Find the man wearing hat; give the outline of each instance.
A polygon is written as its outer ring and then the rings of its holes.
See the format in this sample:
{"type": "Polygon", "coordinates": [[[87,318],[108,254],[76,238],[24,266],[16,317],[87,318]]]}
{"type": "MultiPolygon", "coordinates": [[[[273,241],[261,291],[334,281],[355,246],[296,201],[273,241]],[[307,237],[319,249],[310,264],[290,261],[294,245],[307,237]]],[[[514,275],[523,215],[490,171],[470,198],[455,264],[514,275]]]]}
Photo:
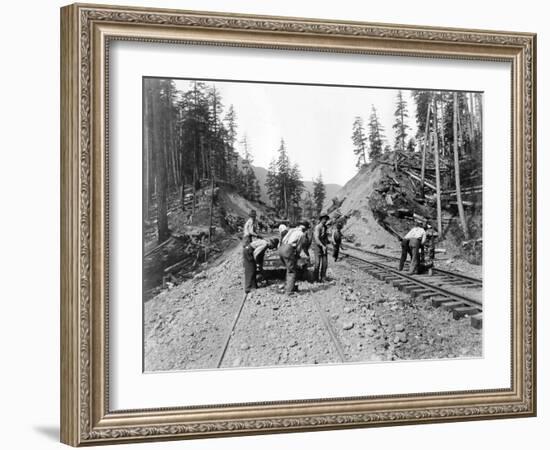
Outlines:
{"type": "Polygon", "coordinates": [[[319,223],[315,226],[313,234],[313,250],[315,257],[314,273],[313,277],[315,281],[321,282],[325,281],[328,263],[327,252],[328,237],[327,224],[329,217],[328,215],[321,215],[319,218],[319,223]]]}
{"type": "Polygon", "coordinates": [[[269,240],[257,239],[248,244],[243,247],[244,286],[246,294],[257,287],[257,282],[256,277],[258,272],[263,273],[263,262],[266,250],[269,249],[276,249],[280,240],[274,238],[269,240]]]}
{"type": "Polygon", "coordinates": [[[305,232],[309,227],[309,223],[305,221],[300,223],[297,227],[290,229],[285,235],[279,248],[279,255],[286,268],[286,273],[285,294],[290,295],[297,290],[295,285],[296,279],[297,260],[302,251],[305,237],[305,232]]]}
{"type": "Polygon", "coordinates": [[[243,245],[245,246],[251,243],[253,237],[259,238],[260,237],[257,233],[256,229],[257,225],[256,216],[256,210],[251,210],[249,214],[249,219],[245,223],[243,230],[243,245]]]}

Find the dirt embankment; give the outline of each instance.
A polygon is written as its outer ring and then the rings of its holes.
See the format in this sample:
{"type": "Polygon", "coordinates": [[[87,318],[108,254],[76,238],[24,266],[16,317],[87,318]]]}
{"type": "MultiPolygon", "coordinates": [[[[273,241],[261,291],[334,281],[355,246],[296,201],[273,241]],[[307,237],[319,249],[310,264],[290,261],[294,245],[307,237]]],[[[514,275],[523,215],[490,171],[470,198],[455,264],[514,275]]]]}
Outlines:
{"type": "Polygon", "coordinates": [[[206,188],[196,191],[195,208],[192,207],[191,193],[187,195],[188,199],[183,209],[181,203],[181,196],[176,192],[172,192],[168,199],[167,215],[171,238],[160,245],[157,241],[156,222],[153,215],[151,220],[145,223],[144,232],[144,299],[150,299],[169,286],[180,283],[185,279],[193,276],[204,269],[205,264],[236,245],[239,240],[243,226],[251,211],[255,210],[260,223],[266,223],[270,208],[261,203],[252,202],[242,197],[230,187],[222,185],[215,189],[214,202],[211,206],[210,188],[206,188]],[[209,235],[210,220],[211,212],[213,229],[212,240],[209,235]]]}
{"type": "MultiPolygon", "coordinates": [[[[397,170],[391,160],[391,154],[379,162],[374,162],[361,168],[357,174],[339,191],[335,198],[325,202],[325,209],[333,217],[341,216],[345,219],[344,238],[350,245],[396,256],[400,254],[400,237],[404,236],[412,227],[427,220],[436,228],[437,224],[434,195],[427,188],[426,196],[422,198],[419,192],[419,183],[414,177],[414,173],[405,164],[397,170]]],[[[473,276],[481,277],[481,266],[474,261],[462,245],[464,235],[460,227],[455,202],[449,201],[443,202],[442,223],[442,234],[437,243],[436,263],[449,270],[455,269],[473,276]]],[[[473,238],[481,238],[481,228],[482,214],[480,202],[472,201],[466,212],[468,224],[473,238]]]]}

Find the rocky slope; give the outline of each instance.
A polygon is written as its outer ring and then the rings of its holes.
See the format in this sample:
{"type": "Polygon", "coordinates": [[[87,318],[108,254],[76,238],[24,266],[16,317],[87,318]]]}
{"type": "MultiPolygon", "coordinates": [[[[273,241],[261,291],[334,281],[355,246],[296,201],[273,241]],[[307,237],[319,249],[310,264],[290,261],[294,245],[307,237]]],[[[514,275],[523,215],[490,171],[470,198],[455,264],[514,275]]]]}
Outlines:
{"type": "MultiPolygon", "coordinates": [[[[364,166],[335,196],[338,201],[326,200],[324,208],[333,218],[341,217],[345,220],[344,235],[352,245],[395,255],[400,253],[400,236],[404,236],[411,227],[428,219],[436,229],[436,214],[434,196],[428,191],[425,199],[419,198],[419,183],[411,176],[407,166],[395,170],[392,160],[394,153],[384,155],[379,161],[364,166]]],[[[442,250],[436,257],[445,262],[463,260],[458,264],[463,266],[468,256],[461,245],[464,237],[459,225],[456,209],[451,202],[446,202],[443,209],[443,232],[436,246],[442,250]]],[[[467,211],[468,223],[474,237],[481,237],[481,203],[467,211]]],[[[473,275],[481,275],[481,268],[479,264],[473,271],[473,275]]]]}

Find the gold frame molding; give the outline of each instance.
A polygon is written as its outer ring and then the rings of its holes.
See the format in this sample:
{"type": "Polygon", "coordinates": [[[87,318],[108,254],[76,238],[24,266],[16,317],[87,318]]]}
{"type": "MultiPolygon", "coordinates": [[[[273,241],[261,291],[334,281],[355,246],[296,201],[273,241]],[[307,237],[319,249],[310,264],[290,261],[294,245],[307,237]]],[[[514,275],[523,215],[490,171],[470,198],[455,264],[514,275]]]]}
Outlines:
{"type": "Polygon", "coordinates": [[[528,33],[442,28],[204,12],[75,4],[61,8],[61,441],[74,446],[154,440],[285,432],[529,416],[536,415],[536,185],[535,157],[536,143],[536,35],[528,33]],[[108,198],[106,194],[108,151],[107,69],[109,42],[113,40],[134,40],[147,42],[198,43],[214,45],[407,56],[507,61],[512,67],[512,285],[512,383],[509,389],[354,398],[244,404],[223,406],[127,411],[110,411],[108,397],[108,321],[107,218],[108,198]]]}

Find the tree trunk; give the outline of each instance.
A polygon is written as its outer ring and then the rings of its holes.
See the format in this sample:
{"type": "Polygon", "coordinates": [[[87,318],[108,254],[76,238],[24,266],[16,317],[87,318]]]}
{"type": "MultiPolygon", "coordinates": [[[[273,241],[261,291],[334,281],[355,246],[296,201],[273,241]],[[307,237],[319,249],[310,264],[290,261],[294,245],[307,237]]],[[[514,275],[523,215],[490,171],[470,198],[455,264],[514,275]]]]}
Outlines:
{"type": "MultiPolygon", "coordinates": [[[[442,147],[441,150],[441,155],[446,157],[447,153],[447,149],[445,145],[445,121],[444,108],[443,106],[444,102],[443,101],[440,105],[438,101],[438,103],[441,111],[441,120],[440,135],[442,147]]],[[[437,115],[437,110],[436,113],[437,115]]]]}
{"type": "Polygon", "coordinates": [[[435,95],[433,100],[434,112],[434,130],[433,134],[434,140],[434,162],[435,166],[436,188],[437,219],[437,226],[438,234],[441,238],[442,233],[441,206],[441,191],[440,178],[439,155],[438,139],[437,126],[437,103],[435,95]]]}
{"type": "Polygon", "coordinates": [[[167,199],[166,158],[164,144],[162,141],[162,127],[160,109],[160,81],[155,81],[157,88],[153,95],[152,108],[153,118],[155,125],[153,131],[153,148],[156,162],[155,166],[156,170],[155,178],[157,202],[157,215],[158,237],[158,242],[161,243],[169,237],[169,233],[167,217],[167,199]]]}
{"type": "Polygon", "coordinates": [[[193,189],[192,193],[193,197],[192,202],[192,214],[194,217],[194,215],[196,211],[196,191],[197,173],[197,169],[195,166],[193,169],[193,174],[192,189],[193,189]]]}
{"type": "Polygon", "coordinates": [[[471,154],[474,150],[475,140],[475,131],[474,110],[473,95],[474,94],[470,93],[467,98],[468,100],[467,105],[468,103],[468,109],[470,136],[470,148],[471,154]]]}
{"type": "Polygon", "coordinates": [[[285,214],[285,218],[289,219],[289,213],[287,196],[286,185],[286,179],[283,179],[283,197],[285,214]]]}
{"type": "Polygon", "coordinates": [[[453,95],[453,150],[454,156],[455,176],[455,180],[457,199],[457,205],[462,229],[467,241],[469,238],[469,234],[467,229],[461,195],[460,174],[458,143],[458,102],[456,91],[453,95]]]}
{"type": "Polygon", "coordinates": [[[214,171],[212,171],[211,178],[211,189],[210,208],[209,229],[209,243],[211,243],[213,238],[213,219],[214,197],[214,190],[215,186],[214,175],[214,171]]]}
{"type": "Polygon", "coordinates": [[[428,100],[427,107],[426,121],[424,139],[424,144],[422,153],[421,174],[420,196],[423,198],[424,196],[424,192],[425,170],[425,164],[427,147],[429,140],[429,133],[430,127],[429,129],[430,109],[430,103],[428,100]]]}
{"type": "Polygon", "coordinates": [[[404,124],[403,105],[401,105],[401,149],[404,153],[405,149],[405,141],[404,124]]]}
{"type": "Polygon", "coordinates": [[[151,139],[151,119],[150,92],[149,81],[145,79],[144,86],[144,121],[143,125],[144,129],[144,170],[143,174],[144,178],[143,201],[143,217],[147,222],[149,219],[149,209],[150,187],[149,185],[150,169],[151,139]]]}

